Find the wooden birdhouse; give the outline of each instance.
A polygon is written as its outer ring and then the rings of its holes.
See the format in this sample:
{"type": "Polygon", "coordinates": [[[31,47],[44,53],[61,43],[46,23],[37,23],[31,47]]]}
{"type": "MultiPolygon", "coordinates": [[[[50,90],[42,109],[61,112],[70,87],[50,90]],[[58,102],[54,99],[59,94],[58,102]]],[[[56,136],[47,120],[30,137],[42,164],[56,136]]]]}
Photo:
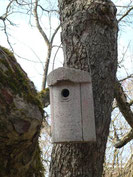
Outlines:
{"type": "Polygon", "coordinates": [[[51,72],[48,76],[48,83],[50,90],[50,101],[51,107],[52,129],[52,142],[55,143],[66,143],[73,142],[77,143],[77,142],[81,143],[93,141],[96,141],[95,125],[94,110],[93,99],[92,86],[91,77],[88,72],[74,69],[61,67],[51,72]]]}

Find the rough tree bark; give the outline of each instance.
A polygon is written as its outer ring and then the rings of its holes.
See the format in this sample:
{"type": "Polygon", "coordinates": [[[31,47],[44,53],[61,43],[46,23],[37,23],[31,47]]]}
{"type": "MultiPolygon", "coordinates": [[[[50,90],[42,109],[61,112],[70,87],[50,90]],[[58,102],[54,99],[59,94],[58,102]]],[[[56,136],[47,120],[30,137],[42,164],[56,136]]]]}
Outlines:
{"type": "Polygon", "coordinates": [[[109,131],[109,126],[111,118],[112,103],[114,95],[114,86],[116,74],[117,64],[117,35],[118,29],[116,17],[116,9],[114,5],[111,1],[107,0],[96,0],[91,1],[81,0],[59,0],[60,16],[62,31],[61,35],[64,52],[65,59],[64,64],[65,66],[88,71],[91,72],[92,77],[94,100],[95,113],[96,133],[97,139],[96,143],[74,144],[59,144],[53,146],[52,156],[50,170],[50,177],[98,177],[102,176],[104,157],[107,139],[109,131]]]}
{"type": "Polygon", "coordinates": [[[41,160],[41,154],[38,143],[38,139],[42,122],[43,116],[43,111],[41,102],[39,101],[37,93],[32,82],[28,78],[26,74],[22,69],[15,59],[12,53],[6,49],[0,46],[0,177],[31,177],[35,176],[39,177],[43,177],[44,172],[41,160]]]}

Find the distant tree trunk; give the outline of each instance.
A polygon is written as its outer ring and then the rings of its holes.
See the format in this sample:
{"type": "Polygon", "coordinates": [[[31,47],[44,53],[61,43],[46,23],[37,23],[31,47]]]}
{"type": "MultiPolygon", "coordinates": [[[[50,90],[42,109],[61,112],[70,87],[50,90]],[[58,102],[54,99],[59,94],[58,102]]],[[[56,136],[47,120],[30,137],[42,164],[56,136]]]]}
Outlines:
{"type": "Polygon", "coordinates": [[[74,144],[61,144],[53,146],[52,156],[50,170],[50,177],[101,177],[102,175],[104,158],[107,139],[109,132],[109,128],[111,117],[112,103],[114,96],[114,86],[116,74],[117,64],[117,34],[118,30],[116,16],[116,9],[114,5],[111,1],[107,0],[98,0],[94,1],[78,0],[73,1],[67,0],[59,0],[60,15],[62,30],[62,34],[61,34],[64,53],[65,58],[64,65],[68,67],[84,70],[91,72],[93,86],[94,102],[95,113],[96,133],[97,139],[96,143],[74,144]]]}
{"type": "Polygon", "coordinates": [[[43,168],[41,160],[41,155],[38,143],[38,139],[43,116],[43,110],[40,101],[38,100],[36,91],[32,82],[28,78],[26,74],[22,69],[15,59],[12,53],[6,49],[0,46],[0,177],[43,177],[43,168]]]}

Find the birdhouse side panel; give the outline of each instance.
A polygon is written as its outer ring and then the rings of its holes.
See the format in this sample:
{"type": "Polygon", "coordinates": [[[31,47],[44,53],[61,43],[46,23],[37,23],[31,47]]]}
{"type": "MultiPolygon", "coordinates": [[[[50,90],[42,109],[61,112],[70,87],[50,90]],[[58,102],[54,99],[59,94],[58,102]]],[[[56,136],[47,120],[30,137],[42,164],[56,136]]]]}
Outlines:
{"type": "Polygon", "coordinates": [[[96,141],[95,125],[94,108],[93,97],[92,88],[92,84],[90,83],[82,83],[81,86],[81,91],[82,107],[82,116],[83,132],[83,137],[84,141],[96,141]]]}
{"type": "Polygon", "coordinates": [[[53,134],[54,126],[53,128],[54,116],[54,112],[53,99],[53,86],[51,86],[50,89],[50,111],[51,125],[51,133],[53,138],[53,134]]]}
{"type": "Polygon", "coordinates": [[[72,84],[74,83],[64,81],[64,82],[59,83],[53,87],[52,92],[52,107],[53,115],[52,113],[53,119],[52,117],[53,123],[53,136],[52,141],[56,143],[65,142],[77,142],[82,141],[82,132],[81,113],[80,86],[80,84],[72,84]]]}

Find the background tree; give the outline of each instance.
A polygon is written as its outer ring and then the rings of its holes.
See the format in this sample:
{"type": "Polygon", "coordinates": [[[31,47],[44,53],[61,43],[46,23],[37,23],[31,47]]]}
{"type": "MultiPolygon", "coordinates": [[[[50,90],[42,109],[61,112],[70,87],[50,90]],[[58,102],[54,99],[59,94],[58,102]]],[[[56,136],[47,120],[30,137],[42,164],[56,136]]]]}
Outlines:
{"type": "Polygon", "coordinates": [[[110,1],[69,1],[63,0],[65,1],[59,1],[60,15],[61,24],[62,28],[62,40],[64,53],[65,57],[65,61],[64,65],[68,67],[79,69],[91,72],[93,89],[94,101],[95,116],[96,130],[96,136],[97,138],[96,143],[74,144],[56,145],[53,148],[51,164],[50,177],[60,176],[72,176],[79,177],[77,176],[88,177],[93,176],[98,177],[102,176],[102,168],[104,160],[104,156],[109,129],[110,120],[111,120],[112,103],[114,96],[114,88],[116,75],[117,61],[117,34],[118,30],[116,16],[116,9],[113,3],[110,1]]]}

